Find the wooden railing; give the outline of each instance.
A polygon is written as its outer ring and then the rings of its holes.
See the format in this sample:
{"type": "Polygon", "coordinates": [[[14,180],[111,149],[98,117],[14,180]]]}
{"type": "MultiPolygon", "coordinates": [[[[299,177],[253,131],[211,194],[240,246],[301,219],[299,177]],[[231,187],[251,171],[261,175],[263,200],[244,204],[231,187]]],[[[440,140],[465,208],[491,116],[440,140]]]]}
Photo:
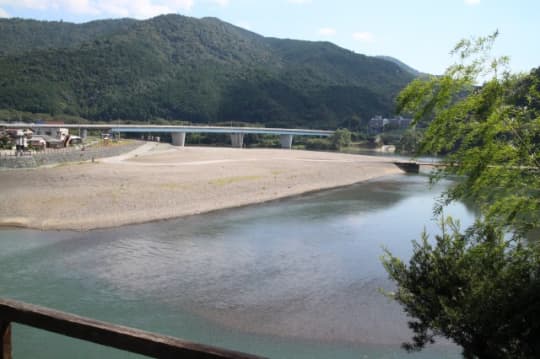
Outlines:
{"type": "Polygon", "coordinates": [[[11,323],[17,323],[76,338],[135,353],[157,358],[233,358],[238,359],[261,358],[253,355],[218,348],[190,342],[175,338],[99,321],[13,300],[0,299],[0,359],[12,359],[11,323]]]}

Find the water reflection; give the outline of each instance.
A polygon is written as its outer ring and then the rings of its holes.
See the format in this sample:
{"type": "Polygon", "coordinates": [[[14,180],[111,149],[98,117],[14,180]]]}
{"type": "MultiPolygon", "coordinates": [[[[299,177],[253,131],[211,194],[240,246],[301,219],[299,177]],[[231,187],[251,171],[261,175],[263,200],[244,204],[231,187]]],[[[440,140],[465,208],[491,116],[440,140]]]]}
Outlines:
{"type": "MultiPolygon", "coordinates": [[[[69,232],[0,231],[0,263],[1,295],[16,298],[110,321],[226,347],[279,357],[301,357],[303,352],[325,358],[330,352],[340,357],[357,357],[366,353],[377,357],[406,355],[398,349],[399,343],[410,337],[401,308],[380,295],[378,288],[391,288],[380,262],[381,247],[385,246],[399,256],[408,257],[411,249],[410,241],[418,237],[424,226],[431,233],[437,232],[437,224],[431,220],[434,198],[447,184],[428,190],[426,178],[421,176],[400,176],[366,183],[339,190],[322,192],[266,204],[161,222],[81,233],[69,232]],[[314,351],[314,342],[323,346],[314,351]]],[[[473,214],[462,205],[455,205],[446,212],[472,223],[473,214]]],[[[455,356],[455,348],[437,348],[437,357],[446,351],[455,356]]]]}

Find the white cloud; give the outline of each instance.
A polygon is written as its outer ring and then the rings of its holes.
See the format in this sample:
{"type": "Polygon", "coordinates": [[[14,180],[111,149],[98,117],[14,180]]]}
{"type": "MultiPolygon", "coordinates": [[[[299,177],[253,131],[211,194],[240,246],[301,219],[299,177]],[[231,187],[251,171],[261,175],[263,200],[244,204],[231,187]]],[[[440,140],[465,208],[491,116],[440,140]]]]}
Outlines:
{"type": "Polygon", "coordinates": [[[4,10],[5,9],[0,8],[0,18],[6,18],[11,16],[4,10]]]}
{"type": "Polygon", "coordinates": [[[336,35],[337,32],[336,29],[328,27],[323,27],[325,28],[320,28],[318,32],[319,32],[320,35],[325,36],[332,36],[336,35]]]}
{"type": "Polygon", "coordinates": [[[374,35],[370,32],[354,32],[352,36],[355,40],[364,42],[368,42],[371,43],[375,41],[375,39],[374,35]]]}
{"type": "Polygon", "coordinates": [[[46,9],[51,6],[53,2],[57,2],[55,1],[51,1],[45,0],[47,1],[33,0],[0,0],[0,5],[7,5],[13,7],[19,7],[33,9],[38,10],[42,10],[46,9]]]}
{"type": "MultiPolygon", "coordinates": [[[[7,5],[12,8],[16,9],[18,8],[34,10],[47,10],[60,11],[70,14],[85,15],[123,17],[148,18],[162,14],[189,11],[193,6],[195,0],[0,0],[0,5],[7,5]]],[[[230,0],[210,0],[221,6],[227,6],[230,0]]]]}
{"type": "MultiPolygon", "coordinates": [[[[161,14],[172,13],[177,11],[175,4],[170,2],[155,3],[151,0],[130,0],[130,6],[128,7],[130,11],[130,16],[137,18],[147,18],[159,15],[161,14]]],[[[108,0],[109,4],[112,1],[108,0]]]]}
{"type": "Polygon", "coordinates": [[[53,7],[66,10],[71,13],[80,14],[86,14],[99,15],[99,10],[95,6],[95,5],[90,3],[90,0],[69,0],[67,1],[56,1],[57,4],[53,4],[53,7]]]}
{"type": "Polygon", "coordinates": [[[467,5],[472,6],[480,4],[481,0],[464,0],[464,3],[467,5]]]}
{"type": "Polygon", "coordinates": [[[112,2],[104,2],[99,6],[101,10],[104,14],[107,14],[116,17],[127,17],[132,16],[130,13],[130,9],[129,9],[122,5],[114,1],[110,1],[112,2]]]}

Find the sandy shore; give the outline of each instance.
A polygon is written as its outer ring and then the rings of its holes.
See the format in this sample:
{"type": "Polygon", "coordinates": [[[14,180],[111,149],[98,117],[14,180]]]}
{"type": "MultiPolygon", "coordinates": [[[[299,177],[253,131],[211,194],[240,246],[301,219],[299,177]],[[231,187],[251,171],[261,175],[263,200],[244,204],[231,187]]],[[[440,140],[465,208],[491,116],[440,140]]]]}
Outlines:
{"type": "Polygon", "coordinates": [[[0,171],[0,226],[16,226],[41,229],[65,229],[84,230],[166,219],[267,201],[312,191],[348,185],[376,177],[402,172],[386,158],[332,153],[271,149],[202,148],[196,147],[177,148],[164,144],[148,143],[127,155],[99,160],[95,163],[73,164],[27,170],[10,170],[0,171]]]}

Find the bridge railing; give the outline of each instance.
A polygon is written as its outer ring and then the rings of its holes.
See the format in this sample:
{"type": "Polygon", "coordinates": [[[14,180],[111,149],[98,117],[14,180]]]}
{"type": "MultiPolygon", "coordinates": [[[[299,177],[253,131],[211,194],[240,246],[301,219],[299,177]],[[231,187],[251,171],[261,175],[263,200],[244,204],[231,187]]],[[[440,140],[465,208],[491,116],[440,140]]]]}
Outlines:
{"type": "Polygon", "coordinates": [[[12,359],[11,323],[17,323],[75,338],[135,353],[157,358],[205,358],[254,359],[259,357],[252,355],[185,341],[177,338],[170,337],[122,326],[116,325],[42,307],[13,300],[0,299],[0,359],[12,359]]]}

